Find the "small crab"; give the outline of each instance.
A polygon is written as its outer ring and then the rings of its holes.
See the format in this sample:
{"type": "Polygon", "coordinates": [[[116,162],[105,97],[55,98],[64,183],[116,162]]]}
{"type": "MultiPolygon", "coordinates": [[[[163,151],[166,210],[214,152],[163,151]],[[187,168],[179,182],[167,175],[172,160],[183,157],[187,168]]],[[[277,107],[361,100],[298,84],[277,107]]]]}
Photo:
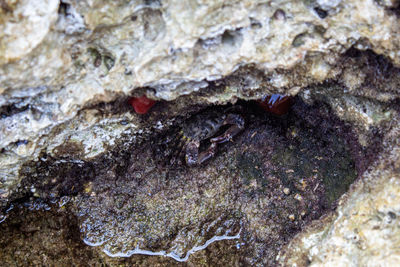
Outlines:
{"type": "Polygon", "coordinates": [[[245,120],[241,115],[231,112],[229,109],[224,113],[213,110],[207,110],[195,115],[186,121],[183,125],[180,132],[182,137],[183,145],[182,151],[185,155],[186,164],[189,166],[199,165],[211,158],[216,154],[218,145],[229,141],[244,129],[245,120]],[[210,142],[208,148],[200,152],[200,146],[201,142],[210,142]],[[216,135],[222,130],[221,127],[229,124],[229,128],[220,135],[216,135]]]}

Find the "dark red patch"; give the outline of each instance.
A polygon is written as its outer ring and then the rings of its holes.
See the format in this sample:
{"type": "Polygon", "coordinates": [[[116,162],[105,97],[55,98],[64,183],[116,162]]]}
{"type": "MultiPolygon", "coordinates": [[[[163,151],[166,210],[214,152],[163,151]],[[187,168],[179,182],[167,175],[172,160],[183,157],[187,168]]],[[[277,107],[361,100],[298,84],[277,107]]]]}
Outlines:
{"type": "Polygon", "coordinates": [[[293,105],[293,98],[294,97],[277,94],[271,94],[273,95],[268,95],[263,97],[261,100],[257,100],[257,102],[263,109],[276,115],[283,115],[287,113],[292,105],[293,105]]]}
{"type": "Polygon", "coordinates": [[[146,114],[151,107],[157,102],[153,100],[148,98],[144,95],[140,97],[133,97],[129,99],[129,103],[134,109],[136,113],[141,114],[146,114]]]}

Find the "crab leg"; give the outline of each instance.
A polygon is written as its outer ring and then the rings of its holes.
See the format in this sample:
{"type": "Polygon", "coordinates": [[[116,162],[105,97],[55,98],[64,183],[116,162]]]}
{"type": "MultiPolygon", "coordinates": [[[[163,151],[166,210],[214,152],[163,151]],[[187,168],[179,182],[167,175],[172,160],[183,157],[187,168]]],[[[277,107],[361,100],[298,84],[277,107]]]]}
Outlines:
{"type": "Polygon", "coordinates": [[[240,116],[236,114],[229,114],[225,120],[224,119],[223,125],[232,125],[225,133],[219,136],[210,139],[210,140],[213,144],[215,143],[219,144],[224,143],[230,140],[244,129],[244,119],[240,116]]]}

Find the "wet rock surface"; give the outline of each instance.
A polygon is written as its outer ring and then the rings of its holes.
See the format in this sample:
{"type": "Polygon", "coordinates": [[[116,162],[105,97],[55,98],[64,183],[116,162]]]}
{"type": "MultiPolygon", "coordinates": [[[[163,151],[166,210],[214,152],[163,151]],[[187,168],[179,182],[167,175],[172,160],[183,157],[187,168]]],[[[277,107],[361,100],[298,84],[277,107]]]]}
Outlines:
{"type": "MultiPolygon", "coordinates": [[[[183,125],[190,124],[196,114],[212,111],[222,115],[231,107],[217,106],[199,110],[193,115],[176,122],[166,129],[155,131],[147,137],[132,143],[125,143],[121,140],[115,151],[90,162],[77,162],[72,160],[43,158],[36,172],[43,176],[36,180],[34,195],[63,206],[61,210],[51,203],[53,215],[59,212],[65,216],[74,216],[73,227],[80,230],[80,237],[86,245],[96,247],[79,257],[86,258],[95,249],[111,256],[138,258],[133,254],[164,255],[173,258],[172,262],[187,261],[200,265],[200,260],[213,261],[210,256],[195,256],[215,242],[227,243],[228,248],[222,250],[218,262],[233,261],[242,264],[276,264],[275,258],[279,250],[298,232],[311,221],[334,208],[336,201],[348,188],[362,170],[359,160],[366,152],[356,141],[356,137],[349,126],[335,118],[327,105],[318,102],[312,107],[305,104],[300,98],[297,98],[290,114],[278,116],[267,113],[257,106],[255,102],[240,102],[240,111],[246,122],[246,129],[228,143],[220,145],[216,156],[203,165],[192,167],[185,166],[179,132],[183,125]],[[56,178],[54,169],[64,183],[49,181],[56,178]],[[61,198],[52,198],[50,193],[61,198]]],[[[8,232],[13,222],[12,218],[1,225],[3,230],[8,232]]],[[[208,146],[209,139],[203,141],[201,149],[208,146]]],[[[82,246],[82,241],[75,240],[76,246],[82,246]]],[[[58,258],[52,258],[51,261],[57,262],[58,258]]]]}
{"type": "Polygon", "coordinates": [[[317,221],[304,232],[291,241],[282,252],[279,258],[280,264],[285,266],[295,264],[302,266],[310,265],[321,266],[332,263],[337,263],[351,265],[365,265],[369,264],[380,265],[396,265],[399,259],[398,248],[397,248],[399,232],[398,224],[399,218],[399,177],[400,172],[399,145],[399,126],[398,121],[389,128],[388,132],[382,140],[384,157],[379,156],[375,162],[369,166],[362,179],[354,184],[346,197],[342,198],[336,212],[331,214],[320,221],[317,221]]]}

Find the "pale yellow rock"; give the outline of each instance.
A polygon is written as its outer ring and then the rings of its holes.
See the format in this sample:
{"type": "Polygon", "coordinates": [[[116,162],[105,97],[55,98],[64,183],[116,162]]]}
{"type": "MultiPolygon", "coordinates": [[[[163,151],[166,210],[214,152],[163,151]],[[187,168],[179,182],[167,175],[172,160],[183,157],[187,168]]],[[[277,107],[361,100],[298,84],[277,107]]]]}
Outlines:
{"type": "Polygon", "coordinates": [[[58,17],[57,13],[59,1],[55,0],[21,0],[16,3],[13,10],[1,15],[4,16],[0,22],[0,65],[13,61],[17,61],[28,54],[41,43],[58,17]]]}

